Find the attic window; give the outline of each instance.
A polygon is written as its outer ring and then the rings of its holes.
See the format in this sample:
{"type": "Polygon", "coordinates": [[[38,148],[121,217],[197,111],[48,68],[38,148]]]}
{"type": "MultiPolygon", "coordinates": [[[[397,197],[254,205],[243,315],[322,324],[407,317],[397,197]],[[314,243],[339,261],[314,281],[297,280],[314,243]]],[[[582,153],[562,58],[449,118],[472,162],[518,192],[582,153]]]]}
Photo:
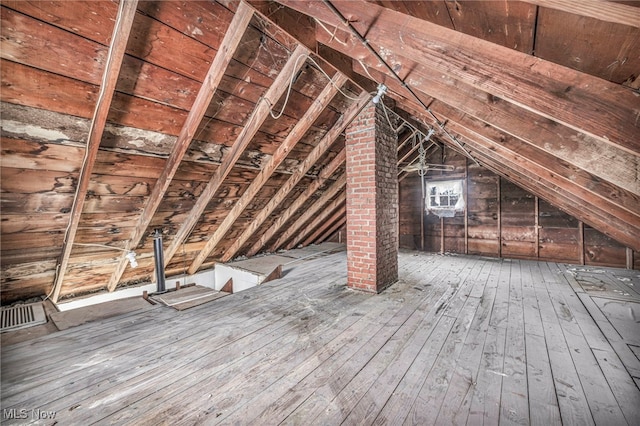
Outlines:
{"type": "Polygon", "coordinates": [[[427,194],[425,200],[427,213],[432,213],[440,217],[454,217],[456,212],[464,211],[465,205],[463,190],[463,180],[454,180],[450,181],[445,181],[427,182],[427,194]]]}

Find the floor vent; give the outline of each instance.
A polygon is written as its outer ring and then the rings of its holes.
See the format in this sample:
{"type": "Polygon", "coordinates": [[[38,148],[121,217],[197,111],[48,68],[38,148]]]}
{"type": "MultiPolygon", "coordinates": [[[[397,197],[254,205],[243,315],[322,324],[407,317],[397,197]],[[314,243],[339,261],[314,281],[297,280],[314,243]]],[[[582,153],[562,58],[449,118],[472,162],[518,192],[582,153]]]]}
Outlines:
{"type": "Polygon", "coordinates": [[[34,303],[30,304],[15,305],[10,307],[2,308],[0,322],[2,332],[16,330],[46,323],[47,321],[42,303],[34,303]]]}

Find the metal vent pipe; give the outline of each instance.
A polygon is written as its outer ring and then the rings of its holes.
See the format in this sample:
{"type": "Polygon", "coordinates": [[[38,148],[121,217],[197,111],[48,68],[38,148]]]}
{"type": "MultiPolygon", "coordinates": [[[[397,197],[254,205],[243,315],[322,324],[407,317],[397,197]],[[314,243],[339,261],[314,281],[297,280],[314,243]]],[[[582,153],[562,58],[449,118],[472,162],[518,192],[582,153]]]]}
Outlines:
{"type": "Polygon", "coordinates": [[[165,286],[165,282],[164,259],[163,250],[162,233],[160,229],[156,229],[154,233],[154,256],[155,268],[157,287],[157,292],[161,293],[166,291],[165,286]]]}

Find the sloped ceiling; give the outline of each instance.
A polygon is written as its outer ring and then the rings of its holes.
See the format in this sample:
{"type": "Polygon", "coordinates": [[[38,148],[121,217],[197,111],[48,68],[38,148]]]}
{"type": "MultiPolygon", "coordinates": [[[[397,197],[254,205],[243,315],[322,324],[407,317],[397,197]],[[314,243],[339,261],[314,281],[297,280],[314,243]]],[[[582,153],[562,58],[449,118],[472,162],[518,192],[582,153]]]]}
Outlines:
{"type": "Polygon", "coordinates": [[[262,1],[104,1],[4,1],[1,8],[2,136],[2,301],[49,293],[55,299],[135,284],[152,276],[152,231],[160,229],[164,237],[167,275],[193,273],[218,261],[318,240],[336,228],[344,215],[344,128],[369,98],[378,83],[386,84],[400,114],[437,129],[439,140],[635,250],[640,250],[640,96],[640,9],[623,4],[563,0],[522,2],[262,1]],[[128,249],[137,251],[139,268],[131,269],[125,256],[128,249]],[[366,48],[355,32],[367,40],[390,69],[366,48]]]}

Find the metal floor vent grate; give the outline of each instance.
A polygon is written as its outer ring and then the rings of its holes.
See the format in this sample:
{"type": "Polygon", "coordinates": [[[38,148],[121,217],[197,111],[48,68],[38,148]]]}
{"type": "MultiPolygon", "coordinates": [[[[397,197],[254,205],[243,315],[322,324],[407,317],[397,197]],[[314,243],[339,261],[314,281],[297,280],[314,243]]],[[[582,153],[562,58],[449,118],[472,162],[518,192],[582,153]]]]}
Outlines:
{"type": "Polygon", "coordinates": [[[42,303],[33,303],[31,304],[25,304],[2,308],[0,322],[2,332],[16,330],[46,323],[47,321],[42,303]]]}

